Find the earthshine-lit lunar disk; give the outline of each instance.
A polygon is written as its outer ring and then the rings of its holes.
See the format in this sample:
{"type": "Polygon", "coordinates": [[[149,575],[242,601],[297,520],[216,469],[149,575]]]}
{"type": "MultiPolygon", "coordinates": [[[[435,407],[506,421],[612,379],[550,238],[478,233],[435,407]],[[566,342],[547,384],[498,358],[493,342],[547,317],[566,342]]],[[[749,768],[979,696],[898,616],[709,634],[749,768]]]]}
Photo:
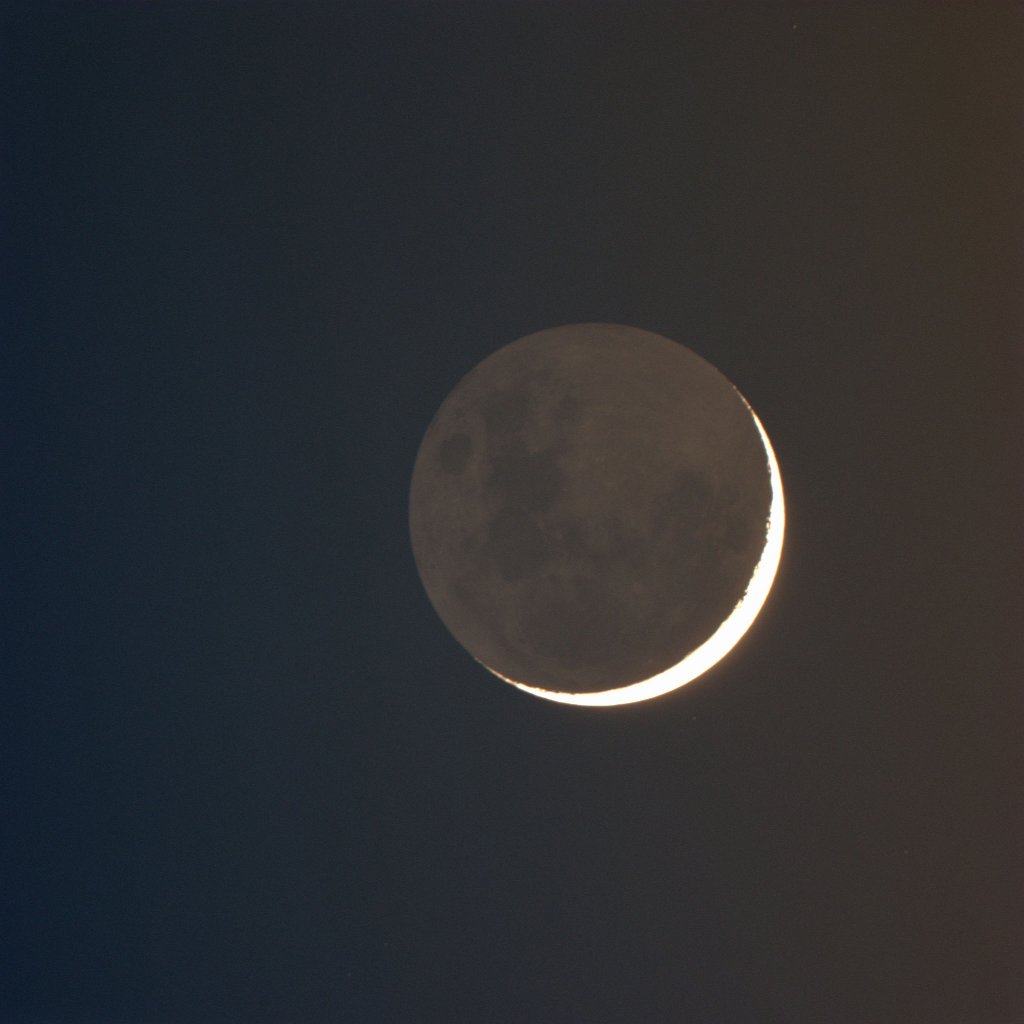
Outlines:
{"type": "Polygon", "coordinates": [[[669,692],[697,677],[726,655],[748,629],[767,597],[780,559],[785,524],[781,479],[768,436],[747,402],[721,373],[686,347],[644,330],[612,324],[577,324],[535,333],[501,348],[468,373],[443,402],[423,438],[414,466],[410,497],[410,532],[414,559],[430,601],[451,633],[473,657],[498,677],[542,698],[582,705],[614,705],[644,700],[669,692]]]}

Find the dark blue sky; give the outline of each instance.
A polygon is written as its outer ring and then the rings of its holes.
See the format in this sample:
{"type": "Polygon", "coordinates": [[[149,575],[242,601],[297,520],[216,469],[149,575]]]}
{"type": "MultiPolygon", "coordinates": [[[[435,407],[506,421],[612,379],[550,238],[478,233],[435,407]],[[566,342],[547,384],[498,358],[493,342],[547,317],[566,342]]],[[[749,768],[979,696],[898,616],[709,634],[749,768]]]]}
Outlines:
{"type": "Polygon", "coordinates": [[[2,1022],[453,1022],[705,1024],[1011,1024],[1024,1018],[1020,979],[1022,502],[1024,25],[1015,4],[131,4],[5,4],[2,18],[4,551],[0,1015],[2,1022]],[[418,442],[439,403],[464,372],[504,343],[547,326],[594,320],[628,323],[680,340],[714,363],[751,399],[773,440],[787,490],[789,529],[777,586],[753,629],[728,659],[694,684],[653,703],[597,712],[537,702],[488,676],[447,635],[419,586],[407,538],[407,486],[418,442]]]}

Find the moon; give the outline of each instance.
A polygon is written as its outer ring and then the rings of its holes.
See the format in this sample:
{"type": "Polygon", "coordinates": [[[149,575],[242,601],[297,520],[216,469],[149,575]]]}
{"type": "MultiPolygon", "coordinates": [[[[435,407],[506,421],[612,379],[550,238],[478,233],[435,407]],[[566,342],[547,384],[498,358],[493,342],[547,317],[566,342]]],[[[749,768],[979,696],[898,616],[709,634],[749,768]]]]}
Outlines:
{"type": "Polygon", "coordinates": [[[739,391],[712,365],[679,343],[635,327],[597,323],[568,325],[532,334],[502,347],[469,372],[446,398],[426,430],[416,458],[410,487],[409,526],[414,561],[430,602],[454,638],[492,674],[535,696],[570,704],[608,706],[646,700],[672,691],[701,675],[729,652],[752,624],[768,595],[782,554],[784,505],[780,472],[765,429],[739,391]]]}

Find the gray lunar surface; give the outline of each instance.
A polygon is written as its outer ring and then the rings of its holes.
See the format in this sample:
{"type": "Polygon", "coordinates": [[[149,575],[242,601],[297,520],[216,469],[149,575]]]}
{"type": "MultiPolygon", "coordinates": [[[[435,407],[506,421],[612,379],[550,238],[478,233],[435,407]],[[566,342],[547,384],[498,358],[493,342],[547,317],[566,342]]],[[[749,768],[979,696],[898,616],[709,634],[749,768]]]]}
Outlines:
{"type": "Polygon", "coordinates": [[[410,497],[410,535],[415,562],[431,603],[453,636],[481,663],[507,678],[552,690],[588,693],[637,682],[672,666],[707,639],[728,616],[742,596],[764,549],[771,494],[768,459],[749,408],[723,374],[684,346],[640,329],[608,324],[579,324],[542,331],[506,345],[469,372],[448,396],[427,429],[414,466],[410,497]]]}

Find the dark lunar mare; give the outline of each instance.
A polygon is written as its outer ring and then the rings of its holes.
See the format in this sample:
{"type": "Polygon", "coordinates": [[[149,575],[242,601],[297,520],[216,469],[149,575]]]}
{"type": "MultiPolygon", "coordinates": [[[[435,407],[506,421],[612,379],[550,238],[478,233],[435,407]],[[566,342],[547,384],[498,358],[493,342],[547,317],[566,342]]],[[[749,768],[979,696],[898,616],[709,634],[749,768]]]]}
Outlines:
{"type": "Polygon", "coordinates": [[[641,329],[607,324],[579,324],[538,332],[500,349],[472,370],[447,397],[425,433],[414,467],[410,498],[410,530],[414,559],[431,603],[456,639],[483,664],[516,681],[563,692],[591,692],[636,683],[677,663],[718,629],[743,595],[764,548],[772,492],[766,453],[749,408],[724,375],[687,348],[641,329]]]}

